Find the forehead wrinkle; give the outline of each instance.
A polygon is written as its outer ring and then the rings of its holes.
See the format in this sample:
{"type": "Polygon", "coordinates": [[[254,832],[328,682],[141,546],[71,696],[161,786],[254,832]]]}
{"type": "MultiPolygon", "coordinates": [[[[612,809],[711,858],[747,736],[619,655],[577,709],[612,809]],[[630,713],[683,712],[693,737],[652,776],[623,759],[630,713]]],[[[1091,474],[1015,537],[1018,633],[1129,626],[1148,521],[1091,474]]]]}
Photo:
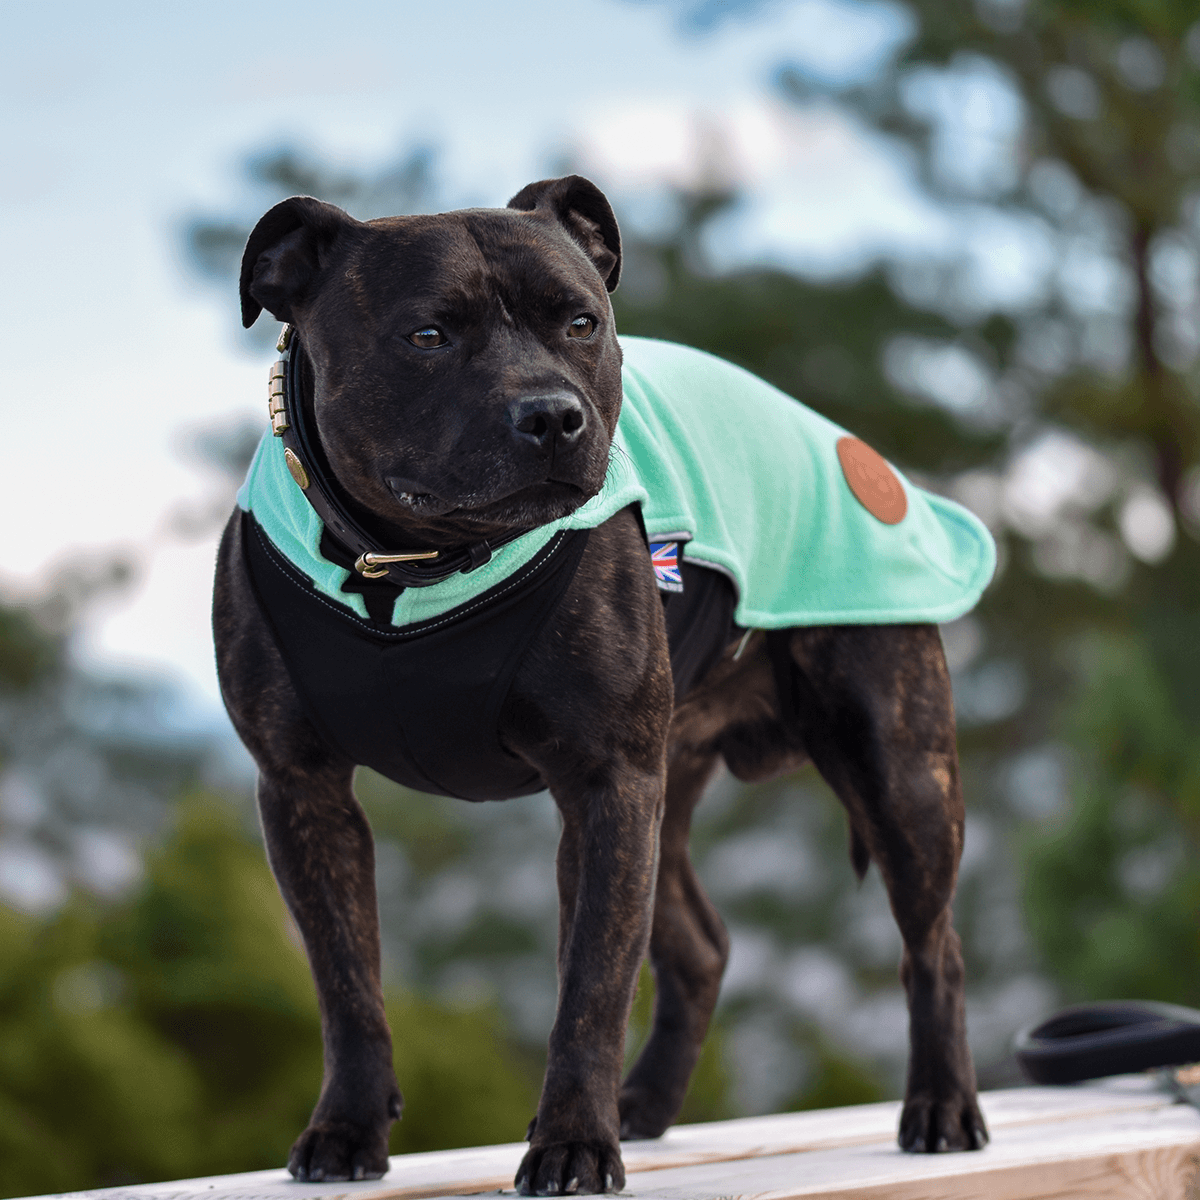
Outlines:
{"type": "Polygon", "coordinates": [[[481,257],[489,265],[489,277],[494,280],[498,295],[509,310],[522,313],[534,304],[538,309],[564,307],[570,303],[595,303],[587,286],[578,284],[581,264],[587,270],[591,265],[582,251],[556,221],[551,224],[528,213],[503,209],[499,210],[480,210],[465,215],[464,223],[481,257]],[[496,261],[503,261],[505,268],[498,280],[490,265],[496,261]]]}
{"type": "Polygon", "coordinates": [[[391,269],[408,278],[408,285],[396,291],[397,298],[417,310],[424,309],[425,319],[458,317],[464,309],[470,309],[480,283],[482,263],[478,248],[472,239],[464,237],[461,223],[437,222],[426,219],[427,228],[417,232],[425,234],[397,247],[391,269]]]}
{"type": "Polygon", "coordinates": [[[350,263],[342,276],[345,291],[362,310],[381,319],[395,310],[405,311],[418,320],[421,313],[412,311],[433,300],[439,290],[438,283],[456,249],[453,230],[443,222],[418,217],[381,219],[370,224],[377,237],[365,241],[357,258],[350,263]],[[357,278],[351,280],[351,266],[357,278]]]}
{"type": "Polygon", "coordinates": [[[559,247],[553,244],[531,247],[527,238],[491,237],[492,229],[476,230],[463,223],[457,226],[442,255],[431,297],[436,296],[434,308],[440,318],[469,325],[483,325],[498,318],[511,329],[519,325],[518,314],[534,322],[562,309],[581,292],[573,283],[559,247]]]}
{"type": "Polygon", "coordinates": [[[499,309],[502,320],[511,328],[516,328],[516,321],[513,315],[514,304],[512,296],[507,296],[500,277],[493,268],[491,255],[481,235],[490,223],[468,215],[463,221],[463,227],[474,247],[481,264],[476,273],[470,299],[468,303],[478,311],[481,318],[485,316],[483,297],[489,297],[495,307],[499,309]]]}

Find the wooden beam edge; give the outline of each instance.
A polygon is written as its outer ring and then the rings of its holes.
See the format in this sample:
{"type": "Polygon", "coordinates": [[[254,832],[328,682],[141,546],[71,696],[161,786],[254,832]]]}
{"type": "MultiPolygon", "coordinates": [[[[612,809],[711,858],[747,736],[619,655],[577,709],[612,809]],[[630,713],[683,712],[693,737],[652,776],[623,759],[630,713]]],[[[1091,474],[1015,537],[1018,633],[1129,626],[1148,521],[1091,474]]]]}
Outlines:
{"type": "Polygon", "coordinates": [[[789,1189],[744,1194],[739,1200],[1195,1200],[1200,1182],[1200,1137],[1173,1145],[1087,1155],[1076,1158],[986,1167],[936,1176],[861,1185],[789,1189]]]}

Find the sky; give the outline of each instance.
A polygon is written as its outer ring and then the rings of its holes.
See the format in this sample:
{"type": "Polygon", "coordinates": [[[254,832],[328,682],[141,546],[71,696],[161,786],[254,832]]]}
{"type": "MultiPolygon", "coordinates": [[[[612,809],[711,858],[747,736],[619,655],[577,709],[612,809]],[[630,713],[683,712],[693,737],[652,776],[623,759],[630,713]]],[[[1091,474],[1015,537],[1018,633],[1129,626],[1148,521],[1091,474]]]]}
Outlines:
{"type": "MultiPolygon", "coordinates": [[[[723,263],[770,260],[825,276],[853,271],[881,255],[925,251],[952,237],[946,218],[919,197],[903,159],[832,104],[787,107],[771,83],[786,62],[835,87],[869,72],[909,36],[908,18],[899,6],[822,0],[750,4],[736,15],[716,3],[690,14],[686,4],[593,0],[585,6],[525,0],[440,6],[371,0],[337,6],[211,0],[202,6],[5,1],[0,49],[0,216],[6,234],[0,366],[0,510],[0,589],[12,597],[34,597],[56,576],[87,573],[115,554],[135,564],[134,585],[96,602],[78,645],[82,658],[101,669],[136,667],[174,678],[199,712],[219,712],[208,617],[217,524],[186,534],[187,515],[232,502],[227,484],[186,449],[197,432],[263,413],[269,352],[253,357],[234,339],[237,297],[219,297],[185,265],[180,231],[194,213],[242,211],[249,197],[240,167],[247,155],[289,143],[354,168],[377,166],[417,143],[439,146],[438,177],[451,203],[497,205],[568,155],[630,208],[657,185],[693,179],[708,146],[721,145],[723,169],[748,197],[713,249],[723,263]]],[[[1027,247],[1017,247],[1008,266],[1021,278],[1027,247]]]]}

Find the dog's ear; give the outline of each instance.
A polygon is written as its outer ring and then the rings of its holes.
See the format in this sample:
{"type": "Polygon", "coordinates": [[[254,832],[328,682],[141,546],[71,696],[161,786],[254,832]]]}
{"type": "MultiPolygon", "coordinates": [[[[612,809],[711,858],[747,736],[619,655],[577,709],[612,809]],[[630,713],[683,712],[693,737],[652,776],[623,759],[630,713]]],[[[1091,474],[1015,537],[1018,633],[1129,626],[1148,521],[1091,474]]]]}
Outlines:
{"type": "Polygon", "coordinates": [[[577,175],[529,184],[509,201],[508,207],[524,211],[547,209],[555,215],[596,266],[610,293],[615,289],[619,280],[621,265],[621,246],[619,229],[611,207],[603,193],[590,181],[577,175]]]}
{"type": "Polygon", "coordinates": [[[243,326],[249,329],[264,308],[281,321],[292,321],[292,303],[302,296],[327,259],[329,249],[343,231],[358,223],[340,208],[307,196],[296,196],[276,204],[257,223],[250,235],[242,259],[240,275],[240,292],[243,326]]]}

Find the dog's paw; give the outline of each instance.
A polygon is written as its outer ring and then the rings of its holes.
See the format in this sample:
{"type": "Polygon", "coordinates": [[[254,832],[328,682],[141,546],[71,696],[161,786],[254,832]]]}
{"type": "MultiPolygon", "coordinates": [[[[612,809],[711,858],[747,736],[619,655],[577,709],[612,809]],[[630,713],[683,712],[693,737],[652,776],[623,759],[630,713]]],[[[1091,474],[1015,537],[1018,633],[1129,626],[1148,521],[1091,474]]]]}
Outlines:
{"type": "Polygon", "coordinates": [[[551,1196],[573,1194],[592,1194],[619,1191],[625,1185],[625,1174],[618,1147],[604,1143],[572,1141],[531,1147],[524,1157],[515,1180],[516,1190],[523,1195],[551,1196]]]}
{"type": "Polygon", "coordinates": [[[387,1131],[367,1129],[344,1123],[326,1122],[312,1125],[297,1139],[289,1154],[288,1170],[297,1181],[306,1182],[362,1180],[381,1178],[388,1171],[387,1131]]]}
{"type": "Polygon", "coordinates": [[[901,1150],[914,1153],[934,1153],[982,1149],[989,1139],[986,1125],[974,1098],[937,1101],[930,1098],[913,1097],[906,1100],[901,1116],[898,1139],[901,1150]]]}

